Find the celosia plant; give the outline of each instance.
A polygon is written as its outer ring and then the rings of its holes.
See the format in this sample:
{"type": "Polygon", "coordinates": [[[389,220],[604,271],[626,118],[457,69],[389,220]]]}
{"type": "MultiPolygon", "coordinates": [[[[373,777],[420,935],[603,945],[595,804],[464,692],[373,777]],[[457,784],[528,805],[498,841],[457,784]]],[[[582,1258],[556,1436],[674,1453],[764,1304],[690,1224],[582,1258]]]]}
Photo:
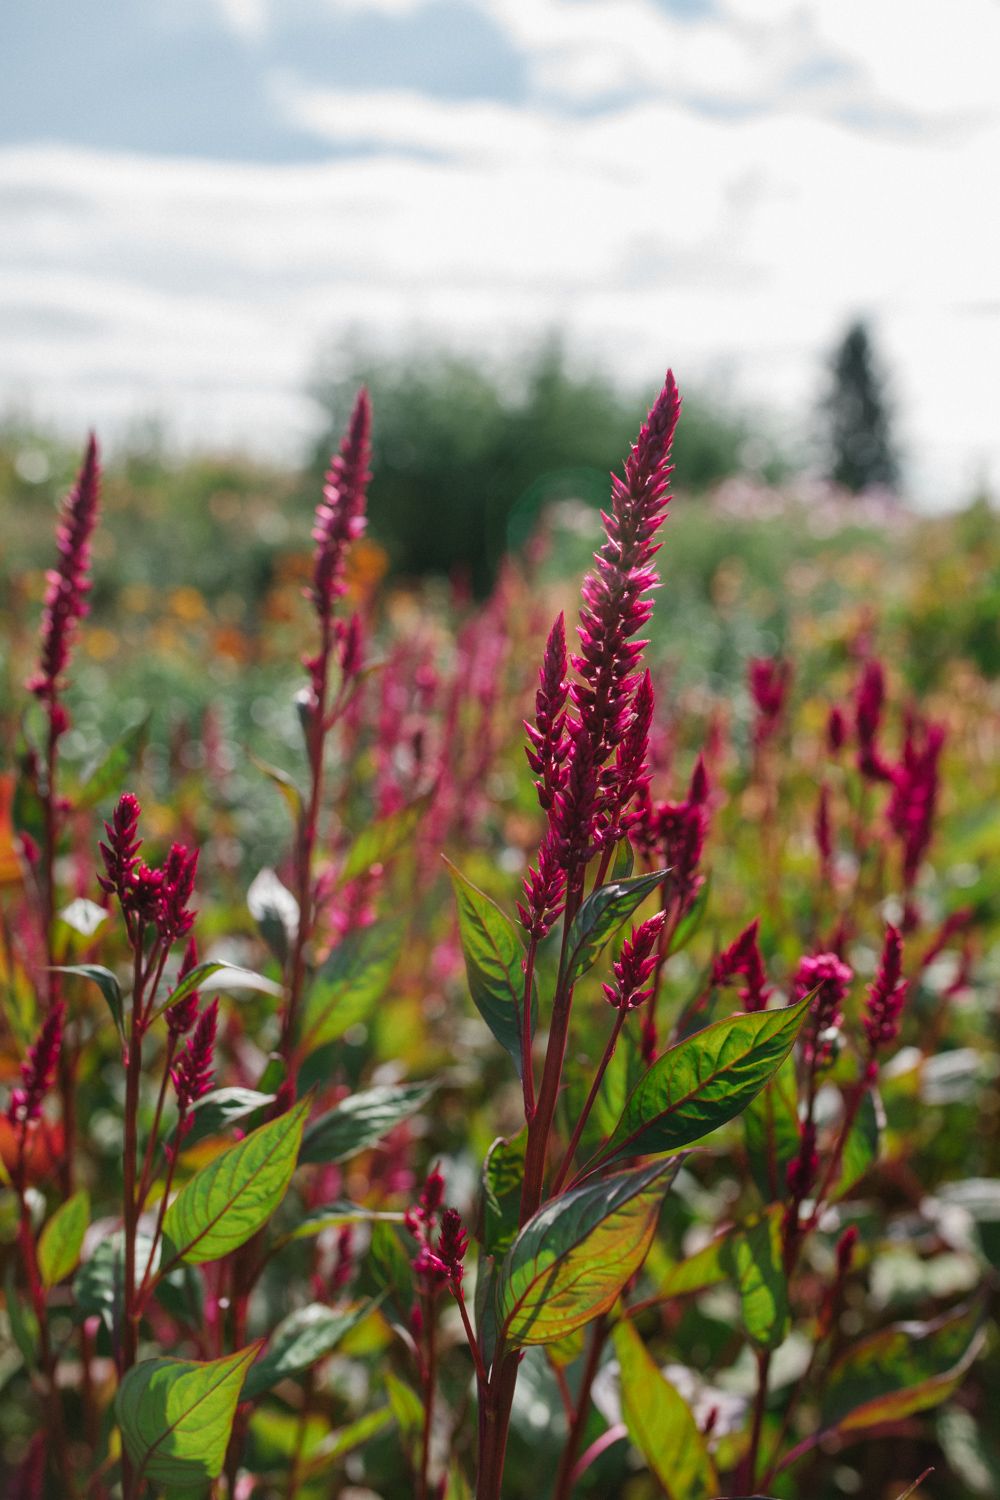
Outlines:
{"type": "MultiPolygon", "coordinates": [[[[943,1042],[975,967],[976,909],[944,909],[927,879],[950,745],[938,720],[910,707],[895,738],[889,676],[866,642],[851,693],[797,712],[805,675],[790,653],[751,659],[745,736],[680,715],[647,648],[680,398],[669,374],[612,489],[600,546],[583,583],[576,637],[512,563],[478,612],[456,593],[452,637],[436,617],[405,614],[396,634],[351,559],[365,528],[372,412],[361,391],[315,515],[297,715],[302,755],[289,770],[256,762],[291,813],[291,837],[245,891],[247,915],[221,906],[223,860],[212,814],[180,795],[173,810],[127,790],[141,735],[115,747],[88,778],[63,766],[72,647],[85,607],[100,476],[93,442],[64,508],[30,693],[42,704],[41,728],[26,715],[14,823],[20,871],[6,890],[1,971],[8,1039],[2,1150],[6,1313],[14,1347],[2,1374],[23,1415],[5,1432],[5,1494],[104,1500],[206,1493],[232,1500],[339,1495],[355,1483],[388,1497],[668,1496],[675,1500],[772,1494],[833,1497],[854,1444],[866,1444],[866,1493],[894,1495],[939,1457],[924,1414],[954,1399],[985,1341],[986,1308],[974,1287],[994,1252],[979,1198],[957,1228],[947,1180],[920,1184],[921,1110],[939,1109],[954,1081],[943,1042]],[[922,1289],[914,1318],[898,1321],[880,1269],[904,1245],[922,1289]],[[440,853],[448,855],[456,907],[442,895],[440,853]],[[943,1293],[927,1269],[941,1260],[953,1278],[943,1293]]],[[[199,742],[209,786],[225,761],[212,725],[199,742]]]]}

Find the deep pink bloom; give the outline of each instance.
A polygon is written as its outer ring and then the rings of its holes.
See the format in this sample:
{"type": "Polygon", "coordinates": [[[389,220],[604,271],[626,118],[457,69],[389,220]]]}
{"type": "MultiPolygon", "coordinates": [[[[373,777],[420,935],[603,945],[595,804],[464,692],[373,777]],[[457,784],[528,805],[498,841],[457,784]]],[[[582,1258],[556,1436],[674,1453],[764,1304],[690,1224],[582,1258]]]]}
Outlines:
{"type": "Polygon", "coordinates": [[[694,766],[686,800],[679,803],[663,802],[655,806],[652,825],[652,845],[663,864],[669,871],[668,890],[678,902],[682,913],[689,909],[704,882],[699,868],[709,824],[709,805],[710,787],[704,759],[700,754],[694,766]]]}
{"type": "MultiPolygon", "coordinates": [[[[646,596],[659,580],[651,561],[659,547],[654,541],[669,502],[670,451],[681,404],[671,372],[625,464],[625,479],[612,475],[612,506],[603,517],[607,540],[595,556],[596,568],[584,578],[579,628],[580,652],[571,659],[579,679],[569,688],[582,733],[571,732],[571,760],[582,752],[585,739],[590,742],[590,761],[599,773],[626,735],[634,709],[632,702],[638,684],[637,667],[644,643],[636,638],[652,613],[652,603],[646,596]]],[[[601,785],[602,797],[613,791],[614,776],[601,785]]]]}
{"type": "Polygon", "coordinates": [[[836,756],[844,746],[847,735],[847,723],[843,709],[835,704],[830,710],[827,722],[827,744],[830,754],[836,756]]]}
{"type": "Polygon", "coordinates": [[[649,784],[647,765],[649,739],[654,707],[654,695],[651,675],[648,669],[642,676],[634,697],[632,717],[616,753],[612,833],[616,836],[621,820],[633,798],[649,784]]]}
{"type": "Polygon", "coordinates": [[[214,1052],[218,1015],[218,999],[214,999],[199,1016],[196,1026],[175,1066],[171,1070],[179,1111],[182,1116],[211,1088],[214,1074],[214,1052]]]}
{"type": "Polygon", "coordinates": [[[755,745],[760,746],[778,731],[784,712],[792,676],[792,665],[787,660],[776,658],[752,658],[748,665],[748,683],[756,714],[752,733],[755,745]]]}
{"type": "Polygon", "coordinates": [[[828,952],[802,958],[795,973],[793,985],[794,999],[798,1002],[811,992],[816,991],[810,1010],[811,1023],[805,1035],[805,1050],[808,1061],[824,1062],[829,1058],[834,1034],[841,1026],[843,1019],[842,1006],[853,977],[853,970],[835,954],[828,952]]]}
{"type": "Polygon", "coordinates": [[[566,874],[559,857],[555,838],[550,828],[539,849],[537,867],[529,866],[529,872],[523,883],[526,904],[517,903],[517,910],[521,921],[529,936],[539,942],[544,938],[563,909],[566,874]]]}
{"type": "Polygon", "coordinates": [[[878,970],[866,998],[866,1012],[863,1023],[872,1053],[892,1042],[898,1036],[900,1018],[909,986],[902,976],[902,939],[899,930],[889,923],[886,929],[884,944],[878,970]]]}
{"type": "Polygon", "coordinates": [[[939,786],[939,761],[945,738],[944,727],[911,715],[908,722],[902,761],[892,771],[893,790],[887,814],[890,825],[902,843],[904,888],[909,892],[915,883],[919,868],[931,840],[939,786]]]}
{"type": "Polygon", "coordinates": [[[875,657],[865,663],[855,694],[855,725],[858,744],[857,760],[859,772],[870,781],[887,781],[891,779],[892,771],[880,752],[878,741],[885,695],[885,677],[882,665],[875,657]]]}
{"type": "Polygon", "coordinates": [[[456,1287],[461,1283],[464,1268],[463,1264],[469,1241],[460,1216],[454,1208],[448,1207],[443,1213],[440,1233],[437,1245],[437,1255],[447,1270],[449,1282],[456,1287]]]}
{"type": "Polygon", "coordinates": [[[339,452],[332,459],[326,478],[322,499],[316,511],[313,533],[315,544],[313,584],[311,596],[320,618],[329,619],[335,600],[344,593],[344,564],[348,547],[364,532],[366,495],[369,480],[371,410],[368,392],[363,386],[359,391],[339,452]]]}
{"type": "Polygon", "coordinates": [[[170,943],[190,933],[195,913],[189,906],[192,896],[199,855],[199,851],[175,843],[171,848],[162,870],[161,895],[155,918],[158,932],[163,942],[170,943]]]}
{"type": "Polygon", "coordinates": [[[568,692],[564,615],[560,613],[553,625],[546,644],[535,702],[535,723],[524,725],[530,742],[526,749],[527,760],[537,778],[535,783],[540,804],[545,811],[551,809],[554,795],[564,783],[566,771],[565,764],[570,745],[565,727],[566,719],[564,708],[568,692]]]}
{"type": "Polygon", "coordinates": [[[654,973],[659,959],[658,944],[666,914],[661,911],[632,930],[630,938],[625,940],[619,957],[613,964],[614,984],[603,984],[604,994],[610,1004],[621,1012],[637,1008],[649,998],[653,990],[642,987],[654,973]]]}
{"type": "Polygon", "coordinates": [[[740,993],[740,1000],[745,1010],[752,1012],[765,1009],[770,993],[766,981],[766,975],[759,946],[759,918],[755,918],[734,941],[731,945],[718,955],[713,966],[711,982],[714,987],[726,985],[739,977],[745,981],[740,993]]]}
{"type": "Polygon", "coordinates": [[[108,843],[100,842],[99,847],[107,875],[98,877],[102,889],[110,895],[116,895],[124,908],[137,863],[137,854],[142,842],[137,835],[139,817],[141,809],[138,800],[132,793],[127,792],[122,794],[116,806],[110,823],[104,823],[108,843]]]}
{"type": "MultiPolygon", "coordinates": [[[[88,612],[86,596],[90,589],[90,541],[96,521],[99,503],[100,475],[96,438],[91,435],[77,480],[63,502],[57,536],[59,559],[57,567],[49,572],[41,631],[41,648],[39,669],[26,685],[38,698],[48,699],[51,713],[60,708],[55,702],[68,661],[76,625],[88,612]]],[[[55,726],[60,733],[69,724],[64,711],[60,711],[55,726]]]]}
{"type": "Polygon", "coordinates": [[[599,847],[599,827],[601,808],[599,769],[594,757],[594,743],[581,722],[574,725],[569,758],[569,769],[565,784],[555,795],[550,815],[550,827],[553,838],[553,849],[563,870],[568,871],[586,864],[599,847]]]}
{"type": "MultiPolygon", "coordinates": [[[[166,1012],[166,1019],[168,1030],[173,1037],[179,1037],[188,1033],[198,1019],[200,1001],[199,992],[193,991],[166,1012]]],[[[197,966],[198,958],[196,941],[193,937],[189,940],[177,977],[179,983],[197,966]]]]}
{"type": "Polygon", "coordinates": [[[353,1227],[348,1224],[340,1228],[337,1237],[335,1261],[329,1279],[330,1295],[335,1295],[344,1289],[351,1279],[354,1268],[353,1252],[355,1235],[353,1227]]]}
{"type": "Polygon", "coordinates": [[[833,855],[833,842],[830,813],[830,798],[828,785],[824,782],[821,787],[817,808],[815,827],[815,838],[822,866],[826,869],[829,865],[833,855]]]}
{"type": "Polygon", "coordinates": [[[21,1066],[21,1085],[13,1089],[7,1111],[7,1119],[13,1125],[26,1125],[39,1119],[44,1098],[53,1081],[61,1050],[65,1010],[64,1002],[58,1001],[52,1008],[43,1024],[38,1037],[21,1066]]]}

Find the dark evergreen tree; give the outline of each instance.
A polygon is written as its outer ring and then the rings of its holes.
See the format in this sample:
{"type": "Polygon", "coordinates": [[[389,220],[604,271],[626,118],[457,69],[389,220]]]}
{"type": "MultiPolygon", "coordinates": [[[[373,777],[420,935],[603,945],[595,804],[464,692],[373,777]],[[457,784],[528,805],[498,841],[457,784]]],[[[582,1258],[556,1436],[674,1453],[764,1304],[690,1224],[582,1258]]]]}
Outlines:
{"type": "Polygon", "coordinates": [[[892,433],[892,415],[886,392],[886,384],[874,351],[870,330],[864,321],[858,320],[850,326],[835,351],[830,364],[830,388],[824,403],[824,415],[826,420],[827,470],[829,477],[854,493],[876,484],[892,486],[899,481],[900,467],[892,433]]]}

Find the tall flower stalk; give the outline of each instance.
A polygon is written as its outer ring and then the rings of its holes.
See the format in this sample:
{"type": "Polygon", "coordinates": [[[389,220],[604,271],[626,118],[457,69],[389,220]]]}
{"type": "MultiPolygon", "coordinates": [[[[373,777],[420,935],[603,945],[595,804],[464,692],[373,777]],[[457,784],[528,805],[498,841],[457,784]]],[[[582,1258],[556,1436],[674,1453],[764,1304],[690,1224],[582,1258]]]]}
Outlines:
{"type": "MultiPolygon", "coordinates": [[[[529,938],[521,1016],[527,1142],[519,1219],[523,1226],[542,1204],[557,1100],[563,1075],[574,988],[567,964],[568,935],[582,900],[587,867],[598,858],[596,884],[604,881],[629,803],[643,782],[652,700],[651,685],[640,669],[644,641],[638,637],[653,611],[649,595],[658,580],[653,561],[659,546],[655,540],[669,502],[670,451],[681,403],[670,372],[626,462],[624,477],[612,476],[611,508],[604,516],[605,540],[582,587],[578,651],[569,658],[574,675],[567,681],[561,619],[556,621],[546,647],[528,752],[547,825],[519,910],[529,938]],[[561,909],[561,954],[538,1093],[534,1086],[529,1024],[536,946],[561,909]]],[[[477,1500],[498,1500],[520,1356],[500,1339],[487,1381],[481,1384],[481,1445],[477,1500]]],[[[661,924],[636,935],[633,949],[622,956],[615,1029],[605,1067],[631,1004],[624,994],[638,974],[649,977],[647,948],[659,939],[661,924]]]]}
{"type": "Polygon", "coordinates": [[[340,449],[331,462],[314,522],[313,581],[308,595],[319,625],[318,649],[303,661],[310,681],[299,700],[309,766],[309,786],[304,808],[299,816],[295,852],[295,883],[299,914],[286,972],[287,993],[279,1047],[287,1065],[285,1092],[292,1097],[295,1072],[295,1029],[305,984],[309,951],[315,924],[315,855],[320,833],[327,739],[346,703],[361,665],[361,623],[356,615],[345,621],[335,611],[346,590],[345,566],[349,547],[363,534],[370,460],[371,409],[367,389],[360,389],[340,449]],[[339,683],[333,680],[339,667],[339,683]]]}

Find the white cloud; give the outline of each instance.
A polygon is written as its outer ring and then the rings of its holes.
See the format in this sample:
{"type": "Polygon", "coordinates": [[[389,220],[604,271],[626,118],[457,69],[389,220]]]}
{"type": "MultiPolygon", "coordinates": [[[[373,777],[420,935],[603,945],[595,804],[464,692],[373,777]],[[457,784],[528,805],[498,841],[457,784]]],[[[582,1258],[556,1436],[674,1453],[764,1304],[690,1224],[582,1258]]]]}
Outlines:
{"type": "MultiPolygon", "coordinates": [[[[388,342],[412,330],[493,352],[559,324],[581,350],[650,385],[671,361],[684,381],[723,375],[741,395],[803,413],[817,395],[819,356],[858,309],[874,315],[906,409],[922,494],[957,499],[982,467],[1000,481],[1000,449],[990,397],[1000,359],[1000,222],[981,206],[1000,153],[1000,108],[988,102],[987,75],[999,10],[984,0],[954,0],[964,19],[951,28],[890,0],[808,7],[789,0],[724,0],[723,19],[682,20],[645,0],[477,0],[532,64],[535,92],[529,103],[445,100],[407,91],[320,90],[287,73],[272,77],[274,105],[286,121],[329,143],[338,154],[320,166],[251,166],[50,149],[0,151],[0,324],[5,345],[0,400],[28,397],[39,410],[119,426],[135,410],[171,413],[182,436],[296,449],[314,414],[300,391],[321,341],[358,325],[388,342]],[[846,105],[914,118],[922,129],[865,129],[839,122],[846,105]],[[710,111],[691,101],[758,104],[749,118],[710,111]],[[931,79],[933,55],[952,46],[963,66],[931,79]],[[605,107],[578,112],[566,103],[599,99],[605,107]]],[[[218,0],[249,39],[262,35],[258,0],[218,0]]],[[[384,7],[413,8],[419,0],[380,0],[384,7]]]]}

